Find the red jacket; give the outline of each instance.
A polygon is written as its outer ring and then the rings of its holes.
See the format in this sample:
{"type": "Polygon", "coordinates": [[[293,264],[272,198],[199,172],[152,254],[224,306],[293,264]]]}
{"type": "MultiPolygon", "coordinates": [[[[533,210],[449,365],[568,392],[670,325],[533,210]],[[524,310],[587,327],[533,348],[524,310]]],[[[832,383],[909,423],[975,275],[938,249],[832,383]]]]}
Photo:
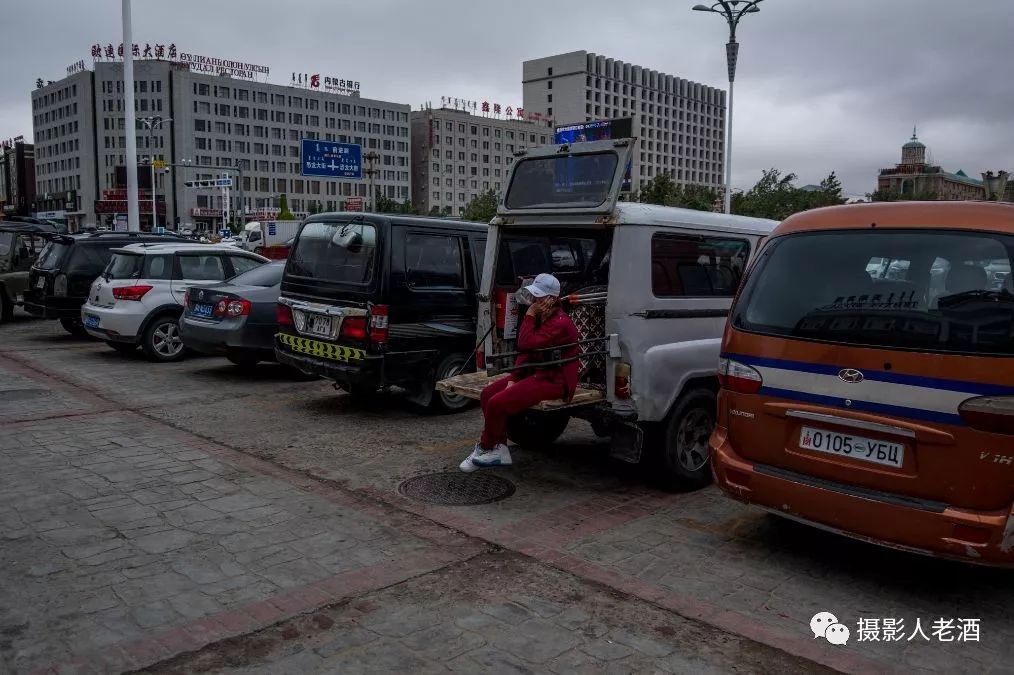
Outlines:
{"type": "Polygon", "coordinates": [[[575,360],[559,365],[543,367],[537,366],[538,362],[571,358],[580,354],[580,347],[576,345],[580,338],[577,328],[567,314],[558,306],[551,315],[543,319],[537,328],[535,317],[526,314],[518,331],[517,348],[520,353],[514,365],[530,364],[534,370],[534,374],[528,369],[514,370],[510,378],[516,381],[528,376],[532,376],[547,381],[563,384],[565,388],[564,398],[569,400],[576,389],[580,362],[575,360]],[[545,349],[565,345],[575,345],[561,350],[559,356],[555,355],[551,349],[545,349]]]}

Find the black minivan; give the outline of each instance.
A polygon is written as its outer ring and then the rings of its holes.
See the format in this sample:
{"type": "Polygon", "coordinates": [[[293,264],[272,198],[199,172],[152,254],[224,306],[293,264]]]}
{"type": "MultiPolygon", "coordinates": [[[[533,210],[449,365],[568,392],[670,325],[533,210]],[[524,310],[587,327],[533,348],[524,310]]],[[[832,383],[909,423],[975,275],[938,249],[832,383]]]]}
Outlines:
{"type": "Polygon", "coordinates": [[[303,223],[293,245],[282,277],[275,348],[278,361],[310,374],[330,379],[353,395],[368,395],[391,385],[405,390],[412,404],[433,411],[457,411],[470,405],[466,398],[433,390],[436,382],[475,365],[471,358],[476,344],[477,292],[481,278],[487,234],[487,225],[443,219],[382,214],[331,213],[312,216],[303,223]]]}
{"type": "Polygon", "coordinates": [[[188,241],[175,235],[140,232],[101,232],[88,234],[54,236],[42,251],[29,272],[29,286],[24,295],[24,310],[35,316],[48,319],[59,319],[65,330],[76,336],[87,336],[81,320],[81,306],[86,302],[92,282],[102,273],[112,256],[112,249],[135,243],[167,243],[188,241]]]}

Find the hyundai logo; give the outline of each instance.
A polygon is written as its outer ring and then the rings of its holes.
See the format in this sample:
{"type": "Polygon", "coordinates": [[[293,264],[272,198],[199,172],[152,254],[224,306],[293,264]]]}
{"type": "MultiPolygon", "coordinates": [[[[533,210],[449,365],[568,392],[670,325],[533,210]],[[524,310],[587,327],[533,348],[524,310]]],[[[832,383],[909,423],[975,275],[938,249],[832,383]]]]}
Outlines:
{"type": "Polygon", "coordinates": [[[838,376],[841,380],[847,383],[859,383],[864,380],[864,376],[862,372],[854,369],[843,369],[839,371],[838,376]]]}

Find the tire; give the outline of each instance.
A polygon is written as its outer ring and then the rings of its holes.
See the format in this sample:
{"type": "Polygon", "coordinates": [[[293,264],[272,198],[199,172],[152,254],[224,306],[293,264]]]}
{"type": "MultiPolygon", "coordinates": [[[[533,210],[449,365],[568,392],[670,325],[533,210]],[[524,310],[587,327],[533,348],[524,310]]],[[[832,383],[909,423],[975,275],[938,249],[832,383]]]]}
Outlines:
{"type": "Polygon", "coordinates": [[[470,355],[461,353],[447,355],[438,365],[435,372],[434,387],[431,400],[427,408],[429,412],[438,413],[457,413],[474,406],[475,401],[466,397],[436,390],[435,383],[457,375],[468,362],[470,355]]]}
{"type": "Polygon", "coordinates": [[[231,363],[241,368],[247,369],[255,367],[262,359],[256,352],[249,350],[234,349],[227,352],[226,357],[231,363]]]}
{"type": "Polygon", "coordinates": [[[107,341],[106,344],[114,350],[120,353],[125,354],[133,353],[136,349],[138,345],[131,343],[120,342],[114,341],[107,341]]]}
{"type": "Polygon", "coordinates": [[[534,449],[545,448],[553,444],[564,432],[569,422],[569,416],[564,413],[555,412],[527,411],[508,419],[506,427],[508,438],[516,444],[525,448],[534,449]]]}
{"type": "Polygon", "coordinates": [[[76,337],[89,337],[89,335],[84,327],[82,320],[79,318],[61,318],[60,321],[62,327],[70,334],[76,337]]]}
{"type": "Polygon", "coordinates": [[[13,316],[14,305],[11,299],[7,295],[6,288],[0,285],[0,323],[6,322],[12,320],[13,316]]]}
{"type": "Polygon", "coordinates": [[[665,488],[683,491],[699,489],[711,483],[712,478],[710,462],[709,438],[715,426],[716,412],[716,393],[709,389],[699,388],[685,393],[656,430],[654,446],[648,449],[650,464],[658,471],[657,476],[663,480],[665,488]]]}
{"type": "Polygon", "coordinates": [[[149,360],[157,362],[171,362],[180,360],[184,356],[185,348],[179,333],[178,317],[171,315],[163,315],[152,319],[144,331],[141,343],[141,347],[145,355],[149,360]]]}

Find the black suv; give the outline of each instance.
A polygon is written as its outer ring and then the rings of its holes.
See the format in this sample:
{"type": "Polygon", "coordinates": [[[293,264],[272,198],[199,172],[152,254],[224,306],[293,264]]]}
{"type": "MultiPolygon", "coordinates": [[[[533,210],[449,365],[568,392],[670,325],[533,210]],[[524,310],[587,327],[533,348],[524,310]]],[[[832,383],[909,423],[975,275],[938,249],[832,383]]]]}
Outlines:
{"type": "Polygon", "coordinates": [[[420,407],[437,411],[456,411],[470,404],[464,397],[434,391],[435,383],[462,370],[470,360],[476,344],[477,291],[482,271],[487,233],[487,225],[443,219],[373,214],[334,213],[311,216],[302,226],[289,255],[282,281],[278,308],[279,332],[274,343],[278,361],[311,374],[331,379],[348,392],[367,395],[392,385],[407,391],[409,400],[420,407]]]}
{"type": "Polygon", "coordinates": [[[24,308],[29,314],[48,319],[59,319],[64,329],[74,335],[87,336],[81,318],[81,306],[86,302],[91,284],[102,273],[112,256],[112,249],[135,243],[168,243],[187,240],[174,235],[118,232],[101,232],[92,234],[62,235],[54,237],[41,253],[29,272],[29,286],[24,295],[24,308]]]}

